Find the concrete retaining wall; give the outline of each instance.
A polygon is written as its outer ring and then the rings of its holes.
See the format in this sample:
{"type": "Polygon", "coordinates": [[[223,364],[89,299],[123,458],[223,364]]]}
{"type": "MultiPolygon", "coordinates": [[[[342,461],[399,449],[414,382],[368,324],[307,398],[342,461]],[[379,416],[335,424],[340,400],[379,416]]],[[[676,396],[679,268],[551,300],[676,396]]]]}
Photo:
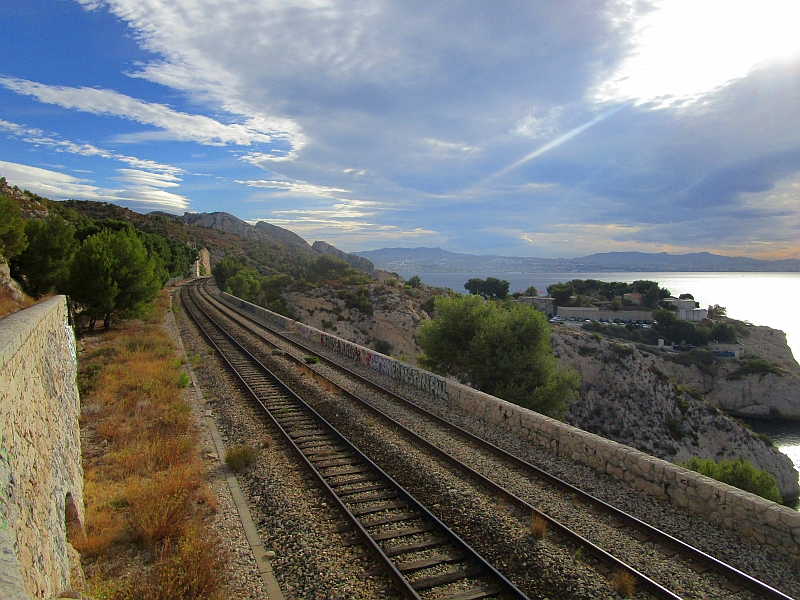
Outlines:
{"type": "Polygon", "coordinates": [[[740,532],[762,544],[768,545],[800,559],[800,513],[629,447],[584,431],[447,379],[401,362],[223,293],[223,298],[233,306],[243,309],[271,324],[291,332],[299,333],[308,339],[406,384],[429,392],[447,403],[452,409],[467,412],[514,434],[628,483],[637,490],[661,498],[721,525],[740,532]]]}
{"type": "Polygon", "coordinates": [[[7,583],[3,597],[21,597],[25,591],[32,598],[52,598],[70,590],[70,555],[74,561],[75,554],[66,537],[66,520],[83,521],[83,472],[81,462],[79,427],[80,404],[76,381],[76,351],[74,334],[68,323],[65,296],[58,296],[0,320],[0,524],[3,559],[0,563],[0,582],[7,583]],[[13,595],[14,581],[21,581],[24,587],[13,595]]]}

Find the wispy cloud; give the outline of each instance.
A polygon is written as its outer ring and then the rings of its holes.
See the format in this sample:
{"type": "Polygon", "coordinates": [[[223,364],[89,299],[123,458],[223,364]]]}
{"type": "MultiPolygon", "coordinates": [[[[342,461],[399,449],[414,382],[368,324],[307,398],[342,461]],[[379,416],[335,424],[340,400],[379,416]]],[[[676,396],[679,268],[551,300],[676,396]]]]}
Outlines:
{"type": "Polygon", "coordinates": [[[303,196],[315,196],[329,198],[336,198],[339,194],[348,193],[348,190],[338,188],[316,185],[305,182],[299,181],[259,180],[237,180],[238,183],[251,187],[275,190],[303,196]]]}
{"type": "MultiPolygon", "coordinates": [[[[171,212],[179,212],[187,209],[190,203],[186,197],[156,188],[158,179],[153,179],[154,175],[140,171],[121,169],[122,175],[119,179],[133,185],[117,188],[106,188],[96,185],[89,179],[79,178],[60,172],[12,162],[0,161],[0,174],[16,185],[45,197],[58,200],[75,199],[109,202],[146,210],[163,210],[171,212]],[[137,180],[137,173],[141,175],[137,180]]],[[[159,187],[163,186],[171,176],[163,175],[159,176],[162,183],[159,187]]]]}
{"type": "Polygon", "coordinates": [[[66,108],[101,115],[114,116],[157,127],[162,130],[166,138],[181,141],[189,141],[211,145],[226,145],[230,144],[247,146],[256,143],[268,144],[278,140],[292,142],[293,133],[261,117],[249,117],[242,123],[225,124],[204,115],[190,114],[176,111],[165,105],[147,102],[110,90],[81,87],[54,86],[10,77],[0,77],[0,85],[14,92],[33,97],[43,103],[56,105],[66,108]]]}
{"type": "Polygon", "coordinates": [[[58,138],[55,134],[47,134],[39,129],[31,128],[0,119],[0,128],[28,143],[52,148],[59,152],[65,152],[90,157],[97,157],[114,160],[125,163],[131,166],[173,176],[184,173],[184,169],[150,160],[124,155],[86,143],[77,143],[67,140],[58,138]]]}

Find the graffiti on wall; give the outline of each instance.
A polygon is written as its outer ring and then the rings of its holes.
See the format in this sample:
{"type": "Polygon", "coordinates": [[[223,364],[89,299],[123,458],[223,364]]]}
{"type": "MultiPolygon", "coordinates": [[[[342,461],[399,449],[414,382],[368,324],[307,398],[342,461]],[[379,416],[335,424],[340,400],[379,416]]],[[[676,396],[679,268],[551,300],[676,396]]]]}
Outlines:
{"type": "Polygon", "coordinates": [[[320,342],[329,349],[341,355],[361,363],[362,347],[332,335],[326,334],[323,333],[320,337],[320,342]]]}
{"type": "MultiPolygon", "coordinates": [[[[371,369],[383,375],[442,399],[448,400],[447,382],[444,378],[378,353],[333,335],[328,334],[297,321],[291,321],[282,316],[252,304],[239,301],[242,307],[251,312],[261,313],[265,318],[283,329],[289,329],[311,341],[318,343],[332,351],[366,366],[371,369]]],[[[239,300],[232,296],[225,294],[230,300],[239,300]]]]}

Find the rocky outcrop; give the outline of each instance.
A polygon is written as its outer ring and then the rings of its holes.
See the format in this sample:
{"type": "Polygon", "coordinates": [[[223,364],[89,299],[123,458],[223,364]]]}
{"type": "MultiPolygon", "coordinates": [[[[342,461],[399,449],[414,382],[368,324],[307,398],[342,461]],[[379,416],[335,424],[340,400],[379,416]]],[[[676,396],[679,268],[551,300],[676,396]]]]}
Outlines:
{"type": "Polygon", "coordinates": [[[739,337],[747,352],[747,356],[757,356],[782,369],[782,375],[769,373],[730,378],[731,374],[741,365],[740,361],[730,359],[718,361],[714,369],[702,371],[696,367],[685,367],[672,363],[665,365],[665,371],[678,382],[701,391],[709,402],[728,413],[739,416],[800,420],[800,366],[794,358],[783,331],[761,326],[748,326],[740,329],[739,337]]]}
{"type": "Polygon", "coordinates": [[[312,245],[313,249],[320,253],[330,255],[345,261],[353,267],[370,275],[374,276],[375,269],[373,263],[368,259],[352,254],[347,253],[323,241],[315,241],[312,245]]]}
{"type": "Polygon", "coordinates": [[[14,303],[19,304],[23,302],[24,298],[24,294],[20,286],[10,275],[10,270],[8,265],[4,258],[0,257],[0,297],[4,297],[8,298],[14,303]]]}
{"type": "Polygon", "coordinates": [[[649,352],[637,350],[633,345],[590,335],[583,331],[558,327],[553,336],[553,350],[561,366],[574,368],[582,377],[580,400],[569,409],[565,420],[570,424],[675,463],[684,462],[693,456],[718,460],[747,459],[757,467],[774,475],[784,498],[793,499],[799,495],[798,474],[789,458],[718,409],[696,389],[678,381],[674,376],[680,366],[649,352]]]}
{"type": "Polygon", "coordinates": [[[185,213],[180,219],[185,223],[231,233],[243,238],[269,242],[283,246],[287,246],[306,253],[315,254],[315,252],[308,243],[295,233],[260,220],[256,225],[252,225],[226,212],[216,212],[212,213],[185,213]]]}

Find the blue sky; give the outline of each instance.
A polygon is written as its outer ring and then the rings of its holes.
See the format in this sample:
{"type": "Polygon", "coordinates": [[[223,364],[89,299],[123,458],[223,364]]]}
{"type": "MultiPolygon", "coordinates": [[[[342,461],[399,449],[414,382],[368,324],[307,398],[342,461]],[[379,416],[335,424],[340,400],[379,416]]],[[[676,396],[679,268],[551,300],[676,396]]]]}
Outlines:
{"type": "Polygon", "coordinates": [[[4,34],[0,39],[0,172],[11,183],[48,197],[111,201],[143,212],[226,211],[249,221],[264,220],[291,229],[311,242],[320,239],[349,251],[401,246],[440,246],[451,251],[546,257],[573,257],[604,251],[686,252],[702,251],[767,258],[800,258],[800,38],[794,28],[800,17],[797,1],[676,0],[449,2],[306,0],[30,0],[0,3],[4,34]]]}

